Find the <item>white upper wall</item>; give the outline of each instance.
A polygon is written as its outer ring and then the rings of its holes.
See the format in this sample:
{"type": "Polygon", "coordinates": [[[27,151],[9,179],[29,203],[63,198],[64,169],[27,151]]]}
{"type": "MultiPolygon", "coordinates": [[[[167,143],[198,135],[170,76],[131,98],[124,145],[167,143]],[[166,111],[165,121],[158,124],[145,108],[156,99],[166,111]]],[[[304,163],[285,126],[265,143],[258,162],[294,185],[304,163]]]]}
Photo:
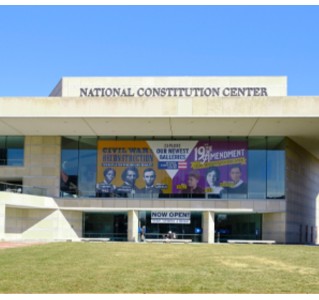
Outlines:
{"type": "Polygon", "coordinates": [[[287,77],[282,76],[274,77],[269,77],[266,76],[262,77],[63,77],[49,96],[64,97],[140,97],[235,97],[282,96],[287,96],[287,77]]]}

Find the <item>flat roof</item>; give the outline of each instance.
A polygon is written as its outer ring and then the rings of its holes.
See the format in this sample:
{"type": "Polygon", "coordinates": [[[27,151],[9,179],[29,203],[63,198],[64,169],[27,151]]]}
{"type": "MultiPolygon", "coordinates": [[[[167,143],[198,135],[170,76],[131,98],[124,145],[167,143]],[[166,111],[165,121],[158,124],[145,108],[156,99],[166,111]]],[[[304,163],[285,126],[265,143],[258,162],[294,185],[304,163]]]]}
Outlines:
{"type": "Polygon", "coordinates": [[[61,136],[65,135],[82,136],[132,136],[186,137],[196,136],[287,136],[310,152],[319,159],[319,97],[285,97],[226,97],[220,98],[198,97],[184,98],[178,97],[156,98],[136,98],[122,97],[102,98],[80,97],[10,98],[0,98],[0,135],[47,136],[61,136]]]}

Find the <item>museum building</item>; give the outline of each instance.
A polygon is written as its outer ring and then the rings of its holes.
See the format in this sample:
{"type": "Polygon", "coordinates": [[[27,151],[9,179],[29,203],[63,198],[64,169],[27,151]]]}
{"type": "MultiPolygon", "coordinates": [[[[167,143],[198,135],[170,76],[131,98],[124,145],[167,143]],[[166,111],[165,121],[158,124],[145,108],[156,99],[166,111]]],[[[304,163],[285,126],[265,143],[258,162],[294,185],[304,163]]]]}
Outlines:
{"type": "Polygon", "coordinates": [[[318,244],[319,204],[319,96],[287,96],[287,77],[74,77],[61,79],[48,97],[0,97],[0,241],[61,241],[102,240],[139,242],[142,234],[146,240],[162,240],[170,231],[176,234],[176,240],[210,243],[241,240],[246,241],[272,241],[285,244],[318,244]]]}

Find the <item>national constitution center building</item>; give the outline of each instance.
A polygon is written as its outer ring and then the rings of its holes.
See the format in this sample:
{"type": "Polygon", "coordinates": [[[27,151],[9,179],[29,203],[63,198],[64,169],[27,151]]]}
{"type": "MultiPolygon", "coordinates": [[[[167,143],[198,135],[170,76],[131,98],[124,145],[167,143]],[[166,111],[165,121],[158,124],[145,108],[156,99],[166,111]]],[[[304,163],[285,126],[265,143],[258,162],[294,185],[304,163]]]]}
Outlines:
{"type": "Polygon", "coordinates": [[[285,244],[318,244],[319,204],[319,96],[287,96],[287,77],[106,77],[102,78],[62,78],[48,97],[20,97],[0,98],[0,241],[75,241],[106,238],[112,241],[139,241],[141,228],[147,239],[161,239],[169,231],[175,232],[176,238],[206,243],[224,242],[234,240],[274,241],[285,244]]]}

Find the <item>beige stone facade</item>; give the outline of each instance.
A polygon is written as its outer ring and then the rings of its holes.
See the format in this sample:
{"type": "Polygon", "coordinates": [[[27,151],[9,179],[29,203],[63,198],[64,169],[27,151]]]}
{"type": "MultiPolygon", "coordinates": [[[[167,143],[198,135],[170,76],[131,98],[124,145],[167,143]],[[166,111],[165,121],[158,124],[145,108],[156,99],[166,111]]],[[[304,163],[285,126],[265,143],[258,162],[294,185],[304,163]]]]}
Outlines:
{"type": "Polygon", "coordinates": [[[286,170],[287,199],[286,204],[286,238],[288,243],[318,243],[319,208],[318,203],[318,198],[319,192],[318,188],[319,176],[319,161],[299,145],[288,139],[286,149],[286,159],[287,163],[286,170]]]}
{"type": "MultiPolygon", "coordinates": [[[[83,216],[85,212],[126,212],[128,217],[128,241],[138,242],[139,211],[172,210],[198,212],[202,213],[203,241],[209,243],[215,243],[214,233],[215,229],[214,216],[219,213],[250,213],[262,215],[262,239],[274,240],[278,243],[299,243],[318,244],[319,208],[319,97],[287,97],[287,79],[283,77],[238,77],[130,78],[63,78],[52,92],[50,97],[30,98],[0,98],[0,136],[24,136],[24,165],[20,167],[0,166],[0,181],[20,179],[25,187],[38,189],[38,196],[0,192],[0,240],[81,240],[83,232],[83,216]],[[60,198],[61,144],[61,136],[107,136],[111,139],[119,137],[153,137],[186,139],[190,136],[198,138],[216,136],[244,137],[281,136],[285,137],[286,169],[286,199],[199,199],[195,200],[175,199],[164,200],[139,198],[129,199],[112,199],[84,198],[78,199],[60,198]],[[220,95],[210,96],[138,96],[138,89],[143,89],[144,93],[147,88],[194,88],[217,88],[220,95]],[[88,94],[90,89],[105,89],[110,88],[131,89],[132,96],[103,97],[95,96],[80,96],[82,87],[88,94]],[[259,88],[259,90],[241,90],[244,92],[258,93],[254,96],[238,96],[224,95],[223,90],[231,94],[232,89],[259,88]],[[260,94],[263,88],[267,90],[267,96],[260,94]]],[[[170,93],[186,93],[186,91],[174,90],[170,93]]]]}
{"type": "MultiPolygon", "coordinates": [[[[105,90],[104,95],[101,90],[93,90],[97,89],[109,90],[110,95],[113,89],[121,89],[120,92],[130,89],[130,93],[132,97],[142,97],[148,95],[147,92],[154,88],[204,88],[214,88],[215,92],[214,97],[224,97],[238,95],[239,88],[243,90],[247,95],[262,95],[262,88],[266,90],[268,96],[287,96],[287,78],[283,76],[269,77],[262,76],[258,77],[213,77],[209,76],[201,77],[186,77],[92,77],[88,78],[74,77],[73,78],[67,77],[62,78],[50,95],[56,97],[81,97],[81,90],[86,89],[91,90],[93,96],[105,96],[108,94],[105,90]],[[247,90],[247,88],[255,88],[259,89],[256,93],[252,90],[247,90]]],[[[176,95],[181,98],[187,94],[183,91],[177,90],[172,90],[170,95],[176,95]]],[[[201,91],[194,92],[190,95],[200,95],[201,91]]],[[[203,92],[206,96],[209,94],[203,92]]]]}

